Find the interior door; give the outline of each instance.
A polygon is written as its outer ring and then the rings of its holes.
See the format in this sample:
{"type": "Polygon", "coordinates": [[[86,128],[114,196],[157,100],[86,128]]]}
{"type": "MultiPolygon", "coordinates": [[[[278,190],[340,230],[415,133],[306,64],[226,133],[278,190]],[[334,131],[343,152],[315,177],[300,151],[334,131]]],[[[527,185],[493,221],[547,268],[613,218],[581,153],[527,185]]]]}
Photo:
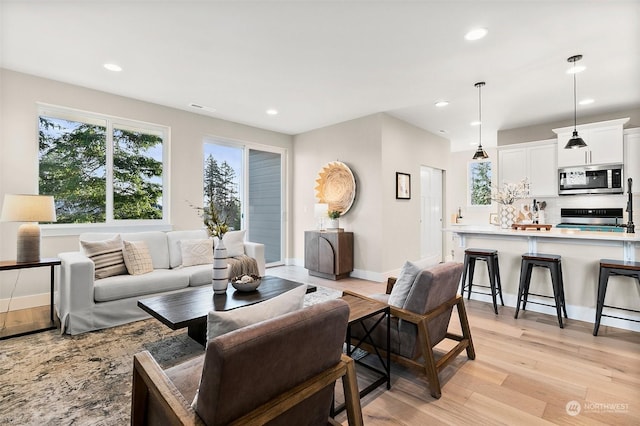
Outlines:
{"type": "Polygon", "coordinates": [[[442,199],[443,193],[443,170],[422,166],[421,167],[421,259],[430,258],[437,262],[442,261],[443,246],[442,225],[443,203],[442,199]]]}

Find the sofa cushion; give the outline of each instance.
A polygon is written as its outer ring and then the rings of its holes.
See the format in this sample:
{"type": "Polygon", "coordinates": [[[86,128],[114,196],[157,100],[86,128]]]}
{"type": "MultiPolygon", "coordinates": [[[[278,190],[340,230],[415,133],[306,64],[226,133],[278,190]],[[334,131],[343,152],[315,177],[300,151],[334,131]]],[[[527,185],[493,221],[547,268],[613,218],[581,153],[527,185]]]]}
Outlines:
{"type": "Polygon", "coordinates": [[[190,266],[207,264],[212,266],[213,262],[213,239],[184,239],[179,241],[181,252],[182,262],[181,266],[185,267],[190,266]]]}
{"type": "Polygon", "coordinates": [[[97,302],[104,302],[108,301],[154,294],[166,291],[182,289],[187,287],[189,283],[189,275],[181,270],[155,269],[151,272],[143,275],[122,275],[109,277],[95,281],[94,286],[94,300],[97,302]]]}
{"type": "Polygon", "coordinates": [[[201,230],[171,231],[167,232],[166,235],[170,260],[169,268],[176,268],[182,264],[182,258],[181,254],[180,241],[186,239],[205,239],[209,237],[205,229],[199,229],[201,230]]]}
{"type": "Polygon", "coordinates": [[[124,262],[123,253],[123,244],[120,236],[116,234],[110,238],[98,241],[86,241],[80,240],[81,250],[88,258],[92,260],[95,265],[95,278],[99,279],[117,275],[127,274],[127,270],[124,262]]]}
{"type": "Polygon", "coordinates": [[[237,231],[230,231],[223,235],[223,241],[224,245],[227,250],[227,256],[232,257],[240,256],[244,254],[244,239],[246,230],[241,230],[237,231]]]}
{"type": "Polygon", "coordinates": [[[126,267],[130,275],[140,275],[152,272],[153,268],[152,260],[145,242],[143,241],[125,241],[124,242],[123,256],[126,267]]]}
{"type": "Polygon", "coordinates": [[[189,280],[189,286],[199,286],[207,284],[212,284],[212,280],[213,268],[211,264],[207,265],[198,265],[180,268],[180,270],[188,274],[189,280]]]}
{"type": "Polygon", "coordinates": [[[278,296],[256,304],[228,311],[212,311],[208,313],[207,334],[207,340],[210,340],[218,336],[240,328],[298,310],[302,308],[307,287],[305,284],[278,296]]]}

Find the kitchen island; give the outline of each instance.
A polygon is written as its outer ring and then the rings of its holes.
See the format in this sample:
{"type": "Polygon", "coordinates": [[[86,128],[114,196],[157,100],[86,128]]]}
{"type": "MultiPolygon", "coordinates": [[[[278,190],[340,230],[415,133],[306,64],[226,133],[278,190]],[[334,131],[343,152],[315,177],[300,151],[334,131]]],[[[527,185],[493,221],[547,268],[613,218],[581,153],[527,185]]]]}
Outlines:
{"type": "MultiPolygon", "coordinates": [[[[453,225],[445,230],[455,242],[453,257],[457,261],[463,261],[465,248],[482,248],[498,250],[502,287],[505,305],[515,307],[519,280],[521,255],[528,252],[554,254],[562,256],[562,263],[566,301],[570,328],[571,318],[594,323],[595,317],[599,264],[601,258],[635,261],[640,260],[640,233],[608,232],[595,232],[552,228],[548,230],[524,230],[504,229],[494,226],[453,225]]],[[[635,280],[625,277],[611,277],[605,304],[636,310],[640,309],[640,287],[635,280]]],[[[549,272],[543,268],[534,268],[531,285],[531,293],[552,294],[549,272]]],[[[602,324],[631,330],[640,331],[639,323],[611,318],[603,317],[602,324]]],[[[483,262],[477,262],[474,283],[488,283],[486,268],[483,262]]],[[[526,309],[555,315],[555,308],[533,304],[528,304],[526,309]]],[[[615,310],[611,314],[624,318],[628,318],[640,321],[640,314],[615,310]]],[[[472,298],[489,302],[491,297],[472,295],[472,298]]],[[[531,296],[529,300],[537,300],[531,296]]]]}

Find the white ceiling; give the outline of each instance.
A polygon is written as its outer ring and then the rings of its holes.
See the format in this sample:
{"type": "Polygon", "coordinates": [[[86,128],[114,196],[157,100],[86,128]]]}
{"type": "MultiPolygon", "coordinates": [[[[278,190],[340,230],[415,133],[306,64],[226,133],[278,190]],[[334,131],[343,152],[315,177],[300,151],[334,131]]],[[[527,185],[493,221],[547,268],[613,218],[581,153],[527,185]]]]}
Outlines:
{"type": "Polygon", "coordinates": [[[582,53],[587,70],[577,75],[578,100],[591,97],[595,103],[578,107],[578,117],[640,106],[640,1],[524,1],[296,1],[128,1],[102,0],[64,1],[2,0],[0,12],[1,35],[0,66],[5,68],[194,112],[190,102],[216,109],[204,114],[289,134],[298,133],[379,112],[388,113],[451,140],[453,150],[472,149],[478,138],[478,128],[468,124],[478,118],[478,92],[473,83],[487,81],[482,91],[483,146],[495,146],[497,130],[569,119],[573,116],[572,76],[566,74],[569,56],[582,53]],[[466,31],[479,25],[490,30],[486,38],[472,43],[463,39],[466,31]],[[101,64],[112,61],[124,67],[121,73],[107,72],[101,64]],[[451,105],[436,109],[434,103],[445,98],[451,105]],[[272,117],[264,111],[275,107],[280,113],[272,117]]]}

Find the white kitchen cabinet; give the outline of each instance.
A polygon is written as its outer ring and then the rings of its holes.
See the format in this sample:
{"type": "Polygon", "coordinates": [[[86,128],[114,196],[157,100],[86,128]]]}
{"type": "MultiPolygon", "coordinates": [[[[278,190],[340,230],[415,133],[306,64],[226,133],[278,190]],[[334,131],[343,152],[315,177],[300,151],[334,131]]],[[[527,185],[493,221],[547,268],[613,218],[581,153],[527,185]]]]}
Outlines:
{"type": "Polygon", "coordinates": [[[557,166],[561,168],[566,167],[587,165],[594,164],[619,164],[623,163],[624,156],[623,149],[623,126],[630,118],[578,125],[577,128],[580,137],[586,142],[587,146],[583,148],[573,149],[564,149],[565,145],[572,136],[574,126],[552,130],[558,135],[557,142],[557,166]]]}
{"type": "Polygon", "coordinates": [[[632,192],[635,193],[640,193],[640,128],[634,128],[624,131],[624,168],[625,192],[627,191],[626,182],[629,177],[633,179],[632,192]]]}
{"type": "Polygon", "coordinates": [[[503,182],[516,183],[527,177],[529,182],[531,197],[550,196],[557,196],[557,184],[556,145],[555,140],[551,140],[515,145],[518,147],[510,148],[500,149],[498,155],[499,182],[500,186],[503,182]]]}

